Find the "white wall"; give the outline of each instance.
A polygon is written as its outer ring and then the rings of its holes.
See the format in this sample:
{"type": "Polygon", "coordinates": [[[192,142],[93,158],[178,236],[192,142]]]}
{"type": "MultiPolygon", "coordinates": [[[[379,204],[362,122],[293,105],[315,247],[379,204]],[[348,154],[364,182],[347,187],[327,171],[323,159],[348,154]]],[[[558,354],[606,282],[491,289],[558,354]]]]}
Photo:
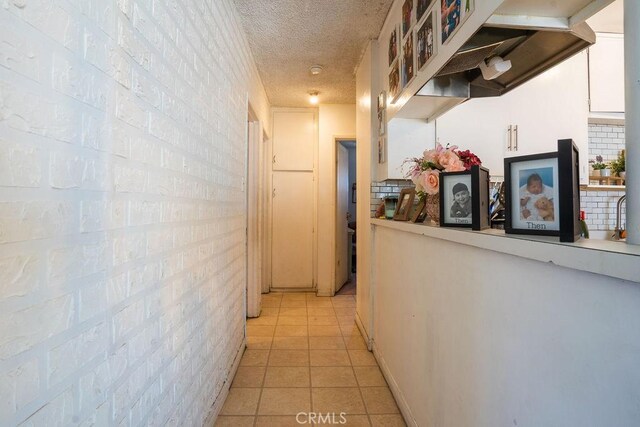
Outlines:
{"type": "Polygon", "coordinates": [[[381,364],[391,375],[391,383],[411,412],[410,425],[427,426],[636,426],[640,417],[640,371],[637,364],[640,356],[640,287],[634,283],[457,243],[376,226],[373,263],[376,277],[374,344],[381,364]]]}
{"type": "Polygon", "coordinates": [[[333,295],[335,288],[335,244],[336,176],[336,138],[352,139],[356,134],[356,112],[355,105],[325,104],[319,106],[318,127],[319,131],[318,164],[317,242],[318,248],[318,295],[333,295]]]}
{"type": "Polygon", "coordinates": [[[201,425],[212,405],[224,399],[223,386],[244,339],[246,198],[244,188],[248,96],[263,122],[268,121],[268,101],[230,1],[179,0],[171,2],[93,0],[56,2],[37,0],[26,2],[5,2],[0,11],[0,261],[0,425],[93,425],[201,425]]]}

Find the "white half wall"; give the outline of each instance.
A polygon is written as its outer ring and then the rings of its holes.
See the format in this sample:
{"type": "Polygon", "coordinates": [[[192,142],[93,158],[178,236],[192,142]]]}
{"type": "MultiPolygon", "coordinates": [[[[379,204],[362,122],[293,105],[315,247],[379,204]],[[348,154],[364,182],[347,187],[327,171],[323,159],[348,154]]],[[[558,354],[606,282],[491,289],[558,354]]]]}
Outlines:
{"type": "Polygon", "coordinates": [[[0,311],[0,425],[201,425],[215,403],[218,409],[229,384],[229,374],[244,347],[245,314],[246,216],[245,175],[248,102],[268,130],[269,104],[231,0],[166,2],[105,0],[69,1],[5,1],[0,9],[0,311]]]}
{"type": "Polygon", "coordinates": [[[640,286],[635,283],[448,241],[376,225],[373,263],[376,280],[374,342],[381,366],[385,369],[409,425],[424,427],[437,426],[636,426],[640,417],[640,309],[640,286]]]}
{"type": "Polygon", "coordinates": [[[335,288],[336,253],[335,246],[336,174],[336,149],[335,142],[336,138],[355,139],[356,133],[356,109],[354,104],[324,104],[319,106],[319,112],[318,127],[319,131],[318,164],[318,208],[317,212],[318,278],[318,295],[333,295],[335,288]]]}

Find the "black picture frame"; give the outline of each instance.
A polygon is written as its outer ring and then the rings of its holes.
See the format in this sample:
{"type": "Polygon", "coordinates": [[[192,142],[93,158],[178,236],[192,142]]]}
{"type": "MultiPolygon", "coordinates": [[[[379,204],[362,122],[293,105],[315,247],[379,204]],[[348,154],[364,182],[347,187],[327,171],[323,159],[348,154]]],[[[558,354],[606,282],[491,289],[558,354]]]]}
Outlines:
{"type": "Polygon", "coordinates": [[[406,188],[401,190],[396,208],[393,219],[397,221],[407,221],[412,210],[413,206],[413,201],[415,197],[415,188],[406,188]]]}
{"type": "Polygon", "coordinates": [[[489,170],[481,166],[475,165],[469,171],[455,172],[441,172],[440,177],[440,227],[456,227],[469,228],[479,231],[490,227],[489,210],[489,170]],[[466,191],[470,199],[460,205],[459,201],[455,199],[455,194],[460,194],[461,191],[466,191]]]}
{"type": "MultiPolygon", "coordinates": [[[[580,205],[579,182],[579,151],[575,143],[570,139],[558,140],[558,150],[554,152],[508,158],[504,160],[505,168],[505,233],[510,234],[545,235],[558,236],[561,242],[574,242],[579,239],[580,233],[579,215],[580,205]],[[541,165],[545,162],[554,168],[552,188],[555,199],[552,204],[553,214],[553,227],[549,216],[537,214],[533,220],[522,220],[521,211],[524,198],[519,198],[523,193],[523,182],[521,176],[515,182],[513,173],[517,171],[523,172],[523,167],[543,169],[541,165]],[[517,190],[518,198],[514,197],[517,190]],[[523,223],[528,226],[522,228],[523,223]]],[[[547,187],[540,198],[548,197],[551,192],[547,187]]],[[[549,182],[548,176],[542,178],[543,186],[547,186],[545,179],[549,182]]]]}
{"type": "Polygon", "coordinates": [[[579,219],[580,215],[580,202],[579,179],[580,174],[579,155],[579,151],[577,146],[572,139],[558,140],[558,152],[559,184],[561,197],[559,201],[560,214],[560,242],[575,242],[580,238],[581,230],[579,219]]]}

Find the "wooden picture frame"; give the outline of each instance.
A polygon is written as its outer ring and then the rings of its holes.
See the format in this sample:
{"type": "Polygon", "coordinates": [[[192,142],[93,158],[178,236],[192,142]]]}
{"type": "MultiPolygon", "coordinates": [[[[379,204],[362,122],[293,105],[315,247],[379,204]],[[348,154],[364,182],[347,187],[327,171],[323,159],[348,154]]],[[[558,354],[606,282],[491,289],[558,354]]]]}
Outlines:
{"type": "Polygon", "coordinates": [[[418,204],[414,205],[414,209],[411,215],[410,221],[414,223],[423,223],[427,217],[427,213],[425,208],[426,206],[426,199],[423,199],[418,202],[418,204]]]}
{"type": "Polygon", "coordinates": [[[454,172],[441,172],[440,177],[440,227],[455,227],[470,228],[474,230],[482,230],[490,227],[489,210],[489,169],[474,164],[470,171],[454,172]]]}
{"type": "Polygon", "coordinates": [[[393,219],[397,221],[407,221],[411,212],[413,206],[413,202],[415,195],[415,188],[406,188],[401,190],[396,208],[393,219]]]}

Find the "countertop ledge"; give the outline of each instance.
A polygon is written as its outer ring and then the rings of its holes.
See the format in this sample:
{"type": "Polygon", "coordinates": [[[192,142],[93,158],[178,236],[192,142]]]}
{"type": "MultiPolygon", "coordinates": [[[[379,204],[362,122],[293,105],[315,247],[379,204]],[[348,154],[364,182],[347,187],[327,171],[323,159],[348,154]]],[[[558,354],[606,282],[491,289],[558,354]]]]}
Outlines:
{"type": "Polygon", "coordinates": [[[465,229],[442,227],[432,225],[371,218],[372,225],[449,241],[457,243],[545,262],[549,262],[560,266],[640,283],[640,246],[630,245],[623,242],[589,239],[581,239],[574,243],[560,243],[557,237],[548,236],[508,235],[502,230],[490,229],[480,231],[474,231],[465,229]]]}

